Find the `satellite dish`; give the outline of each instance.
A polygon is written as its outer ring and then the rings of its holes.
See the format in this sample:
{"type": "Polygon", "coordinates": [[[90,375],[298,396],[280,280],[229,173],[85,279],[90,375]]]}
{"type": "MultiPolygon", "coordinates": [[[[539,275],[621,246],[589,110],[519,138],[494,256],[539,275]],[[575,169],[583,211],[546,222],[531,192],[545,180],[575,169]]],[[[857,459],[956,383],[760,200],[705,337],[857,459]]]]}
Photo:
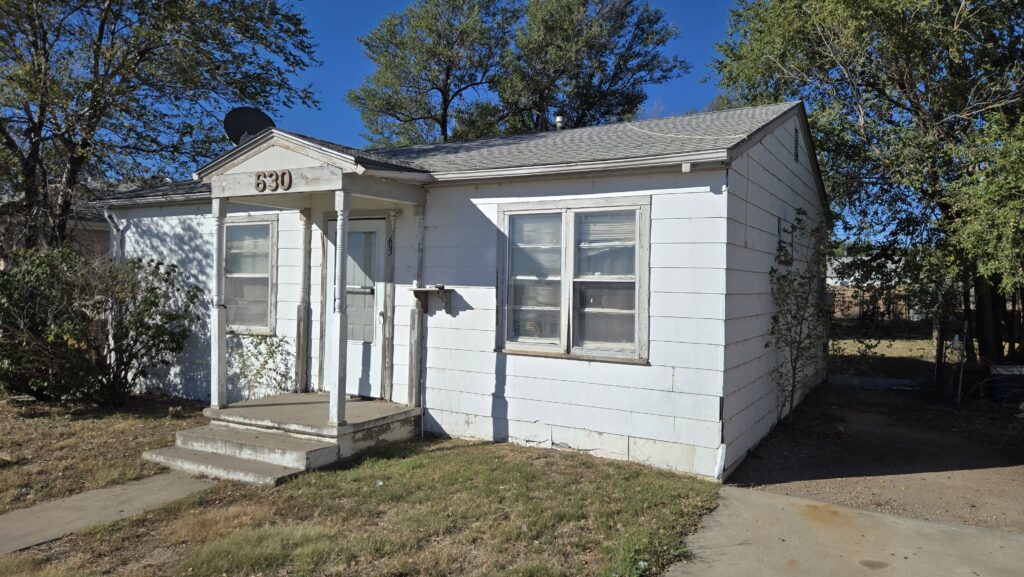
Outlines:
{"type": "Polygon", "coordinates": [[[276,127],[273,121],[267,114],[256,108],[250,107],[238,107],[231,110],[225,115],[223,123],[225,132],[229,139],[236,145],[241,145],[265,129],[276,127]]]}

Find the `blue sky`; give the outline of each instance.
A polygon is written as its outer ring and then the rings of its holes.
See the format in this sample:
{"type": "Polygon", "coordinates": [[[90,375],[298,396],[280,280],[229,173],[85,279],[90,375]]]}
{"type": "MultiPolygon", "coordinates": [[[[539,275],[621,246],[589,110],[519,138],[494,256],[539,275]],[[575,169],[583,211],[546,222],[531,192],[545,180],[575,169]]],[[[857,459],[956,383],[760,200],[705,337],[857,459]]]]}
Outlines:
{"type": "MultiPolygon", "coordinates": [[[[313,85],[321,102],[320,110],[304,108],[285,109],[275,115],[275,123],[282,128],[353,146],[363,146],[366,142],[360,135],[363,129],[358,113],[345,102],[346,91],[359,85],[372,71],[372,64],[365,56],[356,38],[369,32],[386,14],[403,9],[408,1],[384,0],[358,2],[327,0],[312,0],[298,3],[318,47],[317,54],[323,65],[307,71],[297,79],[300,83],[313,85]]],[[[649,98],[646,106],[660,116],[683,113],[695,108],[701,109],[710,102],[716,92],[713,80],[702,82],[710,72],[708,66],[715,53],[714,44],[726,37],[728,10],[733,4],[732,0],[677,0],[650,2],[665,11],[667,19],[679,28],[681,35],[667,47],[667,52],[678,55],[691,63],[693,68],[689,74],[668,83],[648,88],[649,98]]]]}

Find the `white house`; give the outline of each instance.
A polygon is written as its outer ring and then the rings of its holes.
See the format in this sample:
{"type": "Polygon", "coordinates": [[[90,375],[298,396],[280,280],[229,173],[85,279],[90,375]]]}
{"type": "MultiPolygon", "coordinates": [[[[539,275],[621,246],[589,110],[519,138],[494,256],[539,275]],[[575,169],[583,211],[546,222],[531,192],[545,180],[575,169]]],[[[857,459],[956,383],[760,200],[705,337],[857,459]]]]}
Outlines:
{"type": "MultiPolygon", "coordinates": [[[[176,262],[211,290],[209,332],[199,335],[175,367],[153,379],[150,387],[211,402],[212,427],[179,436],[177,445],[148,457],[187,470],[232,476],[209,455],[230,455],[236,470],[257,461],[294,471],[318,466],[380,440],[424,432],[579,450],[722,479],[778,420],[774,388],[769,379],[776,353],[766,345],[773,305],[768,281],[781,231],[799,209],[822,219],[826,200],[802,103],[781,104],[509,137],[371,151],[355,149],[278,129],[265,131],[197,171],[193,181],[122,193],[103,200],[113,225],[115,254],[176,262]],[[286,342],[295,390],[331,394],[282,396],[229,372],[228,344],[246,335],[272,335],[286,342]],[[255,430],[280,442],[260,441],[244,437],[255,430]]],[[[250,471],[249,481],[275,482],[250,471]]]]}

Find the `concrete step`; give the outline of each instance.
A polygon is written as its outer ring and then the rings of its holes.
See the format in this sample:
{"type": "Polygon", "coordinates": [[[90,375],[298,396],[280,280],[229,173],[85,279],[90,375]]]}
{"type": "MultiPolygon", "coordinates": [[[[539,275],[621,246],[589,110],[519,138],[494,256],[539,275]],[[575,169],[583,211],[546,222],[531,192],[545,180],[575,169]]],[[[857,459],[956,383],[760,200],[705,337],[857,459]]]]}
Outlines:
{"type": "Polygon", "coordinates": [[[219,425],[211,425],[177,432],[175,445],[181,448],[213,453],[297,469],[308,470],[319,468],[337,461],[339,452],[338,443],[299,438],[277,431],[242,429],[219,425]]]}
{"type": "Polygon", "coordinates": [[[145,460],[191,474],[236,481],[249,484],[265,486],[273,486],[303,472],[303,469],[287,467],[213,453],[173,446],[147,451],[142,455],[145,460]]]}

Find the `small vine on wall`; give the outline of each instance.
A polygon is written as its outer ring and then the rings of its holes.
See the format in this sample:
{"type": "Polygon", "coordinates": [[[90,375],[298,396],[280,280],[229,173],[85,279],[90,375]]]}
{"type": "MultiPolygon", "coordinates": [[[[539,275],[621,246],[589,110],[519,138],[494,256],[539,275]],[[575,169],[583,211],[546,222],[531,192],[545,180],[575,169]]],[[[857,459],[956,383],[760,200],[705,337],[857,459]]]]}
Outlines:
{"type": "Polygon", "coordinates": [[[259,394],[271,394],[295,391],[294,354],[288,340],[284,337],[271,335],[237,335],[229,340],[229,355],[231,372],[236,376],[244,396],[250,398],[259,394]]]}

